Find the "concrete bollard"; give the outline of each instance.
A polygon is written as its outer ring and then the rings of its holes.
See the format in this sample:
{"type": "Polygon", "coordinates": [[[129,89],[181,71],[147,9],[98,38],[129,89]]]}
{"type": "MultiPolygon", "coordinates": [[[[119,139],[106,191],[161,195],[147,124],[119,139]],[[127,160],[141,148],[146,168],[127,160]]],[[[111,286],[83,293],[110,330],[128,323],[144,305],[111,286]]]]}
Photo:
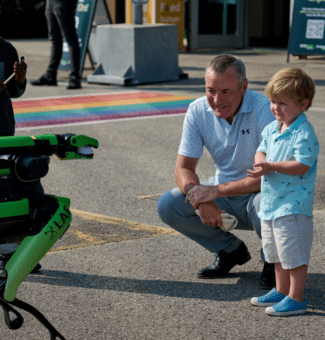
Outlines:
{"type": "Polygon", "coordinates": [[[103,25],[97,26],[97,36],[96,40],[97,48],[98,62],[97,67],[93,74],[89,75],[87,79],[89,83],[128,85],[176,80],[187,77],[178,66],[178,29],[177,25],[162,24],[144,25],[132,25],[120,24],[118,25],[103,25]]]}

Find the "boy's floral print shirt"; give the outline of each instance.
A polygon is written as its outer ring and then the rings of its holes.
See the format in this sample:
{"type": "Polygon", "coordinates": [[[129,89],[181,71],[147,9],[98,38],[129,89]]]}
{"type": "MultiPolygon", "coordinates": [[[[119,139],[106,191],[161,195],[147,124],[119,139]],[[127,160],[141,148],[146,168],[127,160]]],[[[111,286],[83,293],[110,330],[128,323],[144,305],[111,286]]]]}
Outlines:
{"type": "Polygon", "coordinates": [[[294,122],[282,133],[280,133],[281,122],[275,121],[266,126],[262,133],[263,140],[257,151],[266,153],[266,161],[271,162],[292,161],[294,160],[310,167],[310,171],[304,175],[289,175],[273,171],[262,177],[261,190],[261,203],[259,217],[264,220],[273,220],[282,216],[294,214],[304,214],[312,217],[313,204],[314,200],[314,191],[317,168],[317,159],[319,151],[319,145],[317,137],[312,126],[308,121],[303,111],[294,122]]]}

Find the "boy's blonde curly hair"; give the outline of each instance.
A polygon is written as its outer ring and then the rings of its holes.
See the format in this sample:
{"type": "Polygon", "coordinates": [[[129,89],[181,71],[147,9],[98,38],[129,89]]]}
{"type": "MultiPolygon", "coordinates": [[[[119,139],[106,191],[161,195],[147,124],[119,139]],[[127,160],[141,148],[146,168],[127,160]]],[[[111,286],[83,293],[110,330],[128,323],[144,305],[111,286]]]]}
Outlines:
{"type": "Polygon", "coordinates": [[[285,95],[294,100],[297,104],[301,104],[304,99],[308,99],[309,103],[306,108],[305,111],[309,109],[312,104],[313,99],[315,94],[315,86],[314,82],[311,77],[307,75],[308,74],[301,69],[297,68],[287,68],[278,72],[271,78],[266,87],[265,91],[267,96],[270,100],[279,96],[285,95]]]}

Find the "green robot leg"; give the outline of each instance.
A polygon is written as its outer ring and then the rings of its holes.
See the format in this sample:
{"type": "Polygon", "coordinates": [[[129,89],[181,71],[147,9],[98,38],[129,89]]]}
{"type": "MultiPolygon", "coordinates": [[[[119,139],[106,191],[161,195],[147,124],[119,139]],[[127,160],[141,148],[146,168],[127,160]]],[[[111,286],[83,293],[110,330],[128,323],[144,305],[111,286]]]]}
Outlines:
{"type": "Polygon", "coordinates": [[[6,266],[6,272],[4,273],[6,281],[3,296],[5,300],[10,302],[14,300],[17,294],[18,288],[20,284],[51,248],[64,233],[69,226],[72,218],[69,208],[70,204],[70,199],[52,196],[50,202],[44,203],[35,209],[35,223],[36,229],[32,235],[26,237],[21,243],[9,261],[6,266]]]}

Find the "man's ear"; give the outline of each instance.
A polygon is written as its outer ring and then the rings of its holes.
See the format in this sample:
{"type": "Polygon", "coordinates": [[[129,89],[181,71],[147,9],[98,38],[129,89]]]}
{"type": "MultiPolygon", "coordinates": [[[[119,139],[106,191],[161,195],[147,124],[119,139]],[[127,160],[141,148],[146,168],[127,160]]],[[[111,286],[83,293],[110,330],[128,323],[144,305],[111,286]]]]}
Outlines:
{"type": "Polygon", "coordinates": [[[246,78],[243,82],[242,86],[242,90],[245,90],[246,91],[248,87],[248,81],[246,78]]]}

